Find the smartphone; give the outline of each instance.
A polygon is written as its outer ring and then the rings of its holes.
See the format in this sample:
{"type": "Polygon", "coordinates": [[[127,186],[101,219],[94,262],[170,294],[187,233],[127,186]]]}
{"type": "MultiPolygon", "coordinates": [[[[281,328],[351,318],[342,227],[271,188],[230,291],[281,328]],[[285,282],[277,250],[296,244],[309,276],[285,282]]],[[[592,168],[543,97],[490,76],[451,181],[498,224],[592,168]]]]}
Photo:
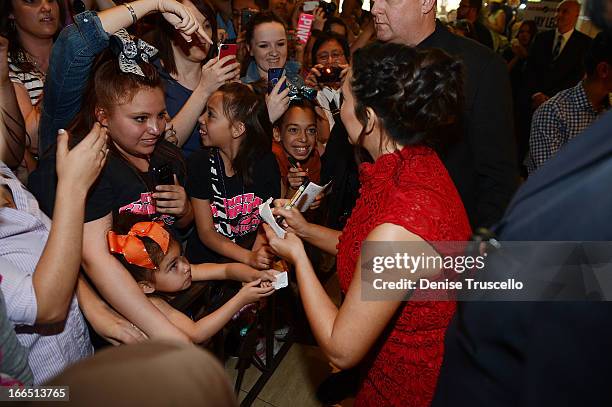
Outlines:
{"type": "Polygon", "coordinates": [[[174,185],[174,172],[171,164],[169,162],[158,167],[154,167],[152,170],[152,175],[156,185],[174,185]]]}
{"type": "MultiPolygon", "coordinates": [[[[236,44],[220,44],[219,48],[219,52],[218,59],[219,60],[229,55],[234,55],[232,56],[236,57],[238,50],[238,45],[236,44]]],[[[231,61],[226,62],[223,66],[226,66],[236,61],[231,61]]]]}
{"type": "MultiPolygon", "coordinates": [[[[268,94],[270,94],[282,76],[283,74],[284,68],[269,68],[268,71],[268,94]]],[[[281,86],[279,92],[281,92],[287,87],[286,82],[284,82],[281,86]]]]}
{"type": "Polygon", "coordinates": [[[308,12],[312,11],[318,7],[319,5],[319,1],[317,0],[313,1],[305,1],[303,6],[303,10],[304,12],[308,12]]]}

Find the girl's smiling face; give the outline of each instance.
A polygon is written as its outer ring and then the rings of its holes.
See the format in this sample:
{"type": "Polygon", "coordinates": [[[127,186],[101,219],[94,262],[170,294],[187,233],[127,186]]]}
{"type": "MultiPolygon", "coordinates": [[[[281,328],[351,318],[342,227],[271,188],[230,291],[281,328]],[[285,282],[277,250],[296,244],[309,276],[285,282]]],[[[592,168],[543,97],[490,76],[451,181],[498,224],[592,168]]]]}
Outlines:
{"type": "Polygon", "coordinates": [[[253,37],[249,46],[250,55],[254,58],[262,78],[267,79],[267,73],[270,68],[280,68],[284,67],[286,63],[288,50],[287,45],[287,37],[284,26],[277,22],[266,22],[255,27],[253,33],[253,37]]]}
{"type": "Polygon", "coordinates": [[[316,118],[316,113],[311,109],[294,106],[287,111],[281,120],[280,127],[275,127],[274,132],[274,139],[281,144],[288,155],[292,156],[299,161],[307,160],[315,146],[317,133],[316,118]]]}

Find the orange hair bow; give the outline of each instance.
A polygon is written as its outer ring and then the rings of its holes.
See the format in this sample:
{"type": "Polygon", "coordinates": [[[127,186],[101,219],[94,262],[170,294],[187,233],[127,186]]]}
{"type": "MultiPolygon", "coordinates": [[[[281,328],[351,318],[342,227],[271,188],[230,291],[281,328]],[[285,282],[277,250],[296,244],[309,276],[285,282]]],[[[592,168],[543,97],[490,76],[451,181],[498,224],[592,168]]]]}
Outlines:
{"type": "Polygon", "coordinates": [[[110,252],[123,255],[128,263],[143,267],[149,269],[155,269],[156,267],[152,261],[142,241],[137,236],[150,238],[160,246],[165,255],[168,250],[170,238],[168,231],[158,222],[140,222],[133,225],[127,235],[119,235],[110,230],[107,235],[110,252]]]}

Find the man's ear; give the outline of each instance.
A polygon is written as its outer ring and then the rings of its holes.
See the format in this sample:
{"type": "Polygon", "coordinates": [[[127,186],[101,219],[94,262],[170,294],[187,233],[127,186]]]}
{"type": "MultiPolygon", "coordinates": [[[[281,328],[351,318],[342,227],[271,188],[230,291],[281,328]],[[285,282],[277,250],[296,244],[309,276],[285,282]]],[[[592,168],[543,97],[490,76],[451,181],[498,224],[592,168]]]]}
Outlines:
{"type": "Polygon", "coordinates": [[[366,123],[364,127],[365,127],[365,134],[369,134],[371,133],[378,122],[378,117],[372,108],[368,107],[366,109],[366,123]]]}
{"type": "Polygon", "coordinates": [[[232,138],[236,139],[240,137],[244,134],[246,130],[245,126],[243,122],[236,122],[232,127],[231,129],[232,133],[232,138]]]}
{"type": "Polygon", "coordinates": [[[146,281],[139,281],[138,284],[139,286],[142,290],[144,294],[150,294],[156,291],[155,290],[155,289],[150,282],[146,281]]]}
{"type": "Polygon", "coordinates": [[[433,11],[435,12],[435,8],[436,6],[437,0],[422,0],[422,14],[424,15],[428,14],[433,11]]]}
{"type": "Polygon", "coordinates": [[[97,121],[104,127],[108,127],[108,117],[107,113],[105,109],[101,107],[96,107],[95,110],[96,121],[97,121]]]}
{"type": "Polygon", "coordinates": [[[273,131],[273,137],[274,141],[279,142],[281,141],[281,131],[279,127],[278,126],[274,126],[273,131]]]}

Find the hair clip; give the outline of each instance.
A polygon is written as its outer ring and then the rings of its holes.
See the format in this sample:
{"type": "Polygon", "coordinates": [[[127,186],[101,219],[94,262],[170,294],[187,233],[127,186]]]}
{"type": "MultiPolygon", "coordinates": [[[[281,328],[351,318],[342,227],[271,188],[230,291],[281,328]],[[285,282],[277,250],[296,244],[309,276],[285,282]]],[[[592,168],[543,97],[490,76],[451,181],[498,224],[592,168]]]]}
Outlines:
{"type": "Polygon", "coordinates": [[[118,57],[119,65],[121,72],[126,73],[131,73],[139,76],[146,77],[138,63],[141,62],[149,63],[150,58],[154,57],[159,52],[156,48],[144,41],[138,38],[133,39],[125,29],[121,29],[111,36],[109,45],[114,54],[118,57]]]}
{"type": "Polygon", "coordinates": [[[107,238],[111,253],[122,254],[128,263],[149,269],[155,269],[156,267],[145,248],[143,241],[137,237],[148,237],[157,243],[161,248],[165,255],[168,250],[170,238],[169,232],[158,222],[139,222],[132,226],[127,235],[119,235],[112,231],[108,231],[107,238]]]}
{"type": "Polygon", "coordinates": [[[308,100],[312,102],[316,101],[317,94],[317,90],[313,88],[306,86],[302,86],[298,87],[289,83],[289,97],[290,101],[308,100]]]}

